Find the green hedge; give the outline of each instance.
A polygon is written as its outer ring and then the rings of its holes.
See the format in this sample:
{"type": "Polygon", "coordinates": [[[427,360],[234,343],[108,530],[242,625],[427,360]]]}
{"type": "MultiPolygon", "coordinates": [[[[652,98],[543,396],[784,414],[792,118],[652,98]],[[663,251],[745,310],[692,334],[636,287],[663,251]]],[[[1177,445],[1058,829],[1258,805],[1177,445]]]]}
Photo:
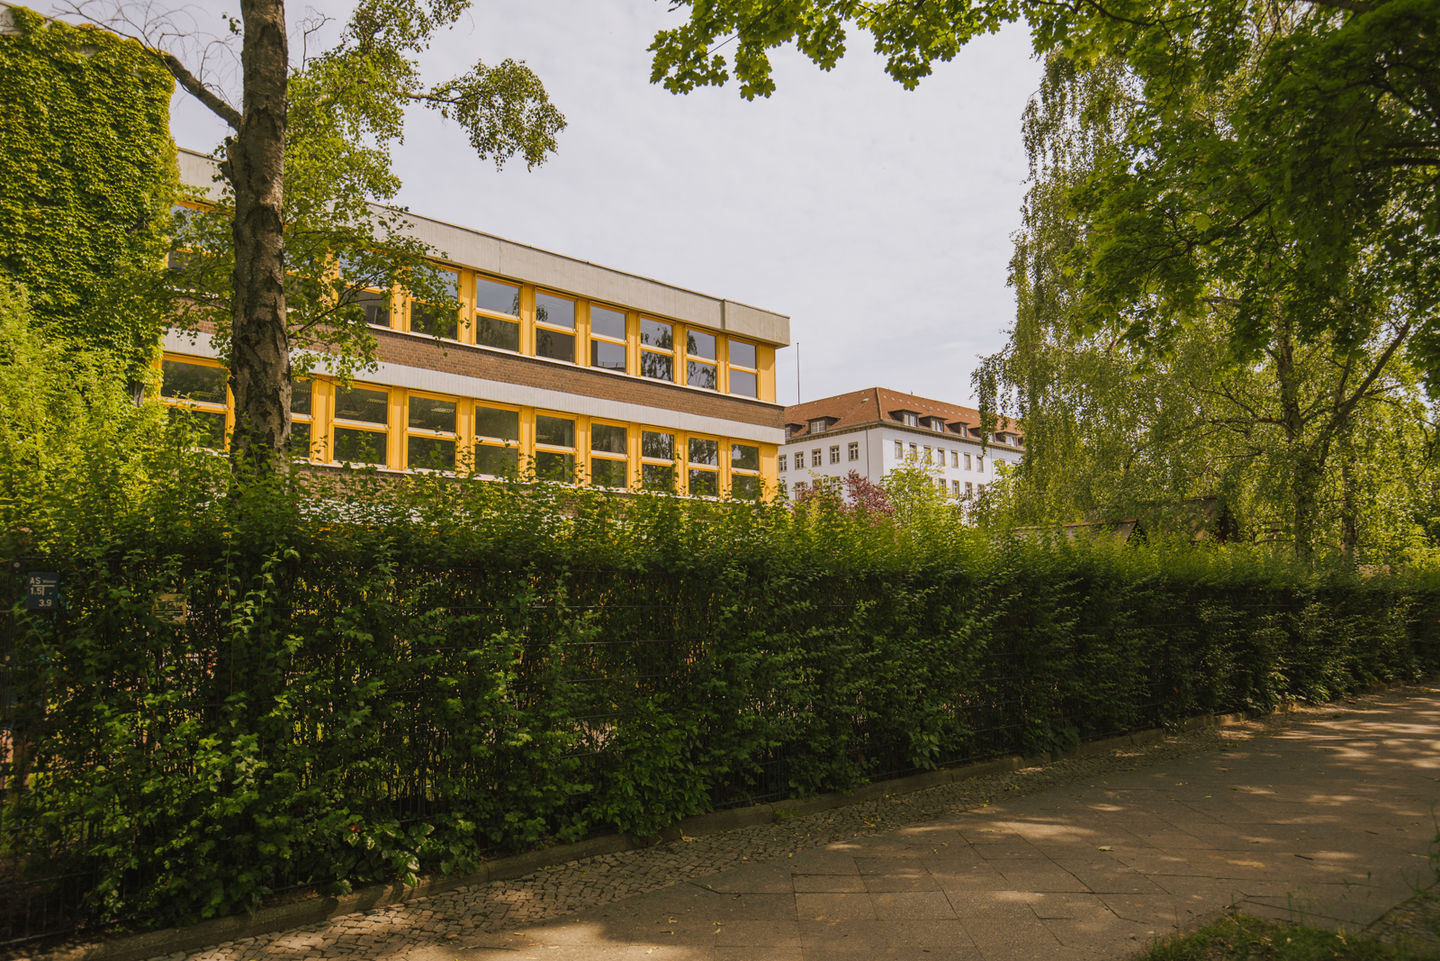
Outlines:
{"type": "Polygon", "coordinates": [[[1283,698],[1325,699],[1381,681],[1414,679],[1440,666],[1440,584],[1415,574],[1362,577],[1314,571],[1224,551],[992,541],[953,526],[916,538],[835,514],[725,505],[693,512],[670,498],[626,500],[479,485],[446,486],[399,505],[375,499],[293,501],[262,492],[251,502],[197,502],[117,535],[101,549],[19,561],[4,573],[3,683],[29,789],[8,789],[0,822],[4,865],[32,880],[79,870],[89,878],[83,917],[171,924],[251,908],[268,892],[298,883],[334,887],[466,868],[487,855],[615,829],[644,837],[687,815],[757,800],[803,796],[974,758],[1060,751],[1082,739],[1159,725],[1206,712],[1269,708],[1283,698]],[[37,565],[60,570],[66,609],[56,617],[20,609],[21,575],[37,565]]]}

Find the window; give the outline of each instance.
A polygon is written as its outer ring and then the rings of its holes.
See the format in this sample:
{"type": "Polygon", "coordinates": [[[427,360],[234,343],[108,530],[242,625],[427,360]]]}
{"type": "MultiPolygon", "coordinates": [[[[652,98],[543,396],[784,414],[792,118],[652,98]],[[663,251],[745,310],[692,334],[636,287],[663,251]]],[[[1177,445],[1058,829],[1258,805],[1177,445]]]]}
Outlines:
{"type": "Polygon", "coordinates": [[[690,437],[688,443],[688,493],[692,496],[719,496],[719,441],[697,437],[690,437]]]}
{"type": "Polygon", "coordinates": [[[686,330],[686,385],[717,391],[719,387],[716,347],[716,336],[695,330],[686,330]]]}
{"type": "Polygon", "coordinates": [[[943,497],[946,491],[947,485],[944,478],[937,478],[938,489],[941,496],[943,497]]]}
{"type": "Polygon", "coordinates": [[[902,422],[907,426],[913,427],[917,426],[917,416],[915,413],[907,412],[902,412],[901,417],[902,422]]]}
{"type": "Polygon", "coordinates": [[[832,445],[829,450],[829,459],[831,464],[839,464],[841,460],[840,455],[840,449],[839,445],[832,445]]]}
{"type": "Polygon", "coordinates": [[[965,482],[965,488],[966,492],[965,495],[967,499],[973,497],[974,493],[974,486],[973,482],[965,482]]]}
{"type": "Polygon", "coordinates": [[[796,481],[793,488],[796,495],[799,495],[803,493],[807,485],[805,481],[796,481]]]}
{"type": "Polygon", "coordinates": [[[672,491],[676,489],[675,439],[672,433],[645,430],[641,436],[641,484],[644,489],[655,491],[672,491]]]}
{"type": "Polygon", "coordinates": [[[165,358],[162,363],[161,398],[172,420],[183,419],[190,425],[198,444],[215,449],[221,449],[225,446],[227,422],[227,371],[218,365],[165,358]]]}
{"type": "Polygon", "coordinates": [[[904,455],[903,443],[898,440],[895,443],[895,455],[896,459],[903,459],[904,455]]]}
{"type": "Polygon", "coordinates": [[[820,467],[823,463],[821,449],[812,449],[810,456],[810,465],[813,467],[820,467]]]}
{"type": "Polygon", "coordinates": [[[313,421],[313,382],[309,380],[291,380],[291,429],[289,449],[292,456],[303,459],[308,459],[313,456],[312,443],[313,421]]]}
{"type": "Polygon", "coordinates": [[[957,480],[952,481],[953,487],[953,496],[958,499],[961,494],[961,482],[957,480]]]}
{"type": "Polygon", "coordinates": [[[751,397],[758,397],[758,369],[756,344],[730,338],[728,347],[729,393],[751,397]]]}
{"type": "Polygon", "coordinates": [[[458,444],[457,423],[457,405],[454,400],[411,394],[407,402],[406,465],[410,469],[453,471],[456,465],[458,444]]]}
{"type": "Polygon", "coordinates": [[[778,455],[778,470],[784,473],[787,469],[787,455],[782,453],[778,455]]]}
{"type": "Polygon", "coordinates": [[[958,451],[953,450],[950,452],[951,458],[951,468],[959,468],[959,456],[958,451]]]}
{"type": "Polygon", "coordinates": [[[731,496],[737,499],[757,500],[761,495],[760,460],[758,446],[735,443],[730,444],[731,453],[731,496]]]}
{"type": "Polygon", "coordinates": [[[536,356],[565,361],[573,363],[575,359],[575,304],[573,300],[543,291],[536,291],[536,356]]]}
{"type": "Polygon", "coordinates": [[[918,458],[918,445],[915,443],[911,443],[909,446],[909,453],[912,458],[918,458]]]}
{"type": "Polygon", "coordinates": [[[427,277],[444,297],[448,304],[433,304],[418,300],[411,300],[409,326],[410,331],[453,340],[458,338],[458,316],[455,303],[459,300],[459,273],[453,269],[430,265],[418,269],[425,271],[427,277]]]}
{"type": "Polygon", "coordinates": [[[627,370],[626,318],[623,311],[592,304],[590,308],[590,364],[594,367],[623,372],[627,370]]]}
{"type": "Polygon", "coordinates": [[[653,379],[674,382],[674,337],[672,324],[643,317],[640,321],[640,372],[642,376],[653,379]]]}
{"type": "Polygon", "coordinates": [[[477,276],[475,294],[476,314],[475,318],[476,344],[518,352],[520,348],[520,289],[518,285],[477,276]]]}
{"type": "Polygon", "coordinates": [[[813,419],[808,422],[808,431],[813,434],[825,431],[828,427],[828,421],[824,417],[817,419],[813,419]]]}
{"type": "Polygon", "coordinates": [[[379,279],[376,271],[366,269],[361,257],[353,257],[342,255],[339,262],[339,270],[341,277],[340,299],[342,304],[358,308],[363,315],[364,321],[370,326],[391,327],[390,312],[390,292],[375,285],[379,279]]]}
{"type": "Polygon", "coordinates": [[[965,470],[971,470],[973,469],[971,453],[967,452],[964,454],[965,470]]]}
{"type": "Polygon", "coordinates": [[[518,410],[477,404],[474,410],[474,471],[478,474],[501,477],[514,477],[519,471],[520,415],[518,410]]]}
{"type": "Polygon", "coordinates": [[[859,446],[858,442],[850,442],[848,445],[848,460],[853,462],[859,460],[859,446]]]}
{"type": "Polygon", "coordinates": [[[387,465],[389,394],[387,390],[354,386],[348,389],[337,386],[335,395],[332,462],[382,466],[387,465]]]}
{"type": "Polygon", "coordinates": [[[928,465],[932,462],[932,450],[929,446],[923,447],[922,462],[928,465]]]}
{"type": "Polygon", "coordinates": [[[537,478],[565,482],[573,482],[575,477],[576,458],[575,441],[575,420],[568,417],[537,413],[535,420],[535,470],[537,478]]]}
{"type": "Polygon", "coordinates": [[[591,451],[590,462],[591,483],[595,486],[622,489],[629,487],[628,430],[625,426],[592,422],[590,430],[591,451]]]}
{"type": "Polygon", "coordinates": [[[985,456],[982,454],[976,454],[977,471],[984,473],[985,468],[985,456]]]}

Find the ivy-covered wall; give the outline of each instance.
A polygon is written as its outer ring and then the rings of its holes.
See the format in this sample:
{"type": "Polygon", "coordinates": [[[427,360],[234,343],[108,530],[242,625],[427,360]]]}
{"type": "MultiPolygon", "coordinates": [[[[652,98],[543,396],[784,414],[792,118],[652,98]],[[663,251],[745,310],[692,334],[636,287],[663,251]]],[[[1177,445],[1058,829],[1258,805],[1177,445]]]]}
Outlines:
{"type": "Polygon", "coordinates": [[[139,363],[154,350],[164,318],[135,295],[140,277],[160,266],[165,251],[164,228],[178,180],[167,115],[174,82],[158,61],[136,42],[109,33],[52,21],[24,8],[0,8],[0,179],[0,274],[26,288],[34,314],[57,336],[76,337],[139,363]]]}

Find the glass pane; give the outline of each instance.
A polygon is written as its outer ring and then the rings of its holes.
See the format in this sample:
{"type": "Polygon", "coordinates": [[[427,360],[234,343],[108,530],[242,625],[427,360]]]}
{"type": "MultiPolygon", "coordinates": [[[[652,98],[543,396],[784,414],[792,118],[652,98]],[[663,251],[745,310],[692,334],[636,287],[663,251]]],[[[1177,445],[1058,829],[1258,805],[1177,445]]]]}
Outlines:
{"type": "Polygon", "coordinates": [[[308,459],[311,455],[310,447],[311,425],[306,422],[293,422],[287,451],[294,457],[308,459]]]}
{"type": "Polygon", "coordinates": [[[383,466],[386,462],[386,447],[387,435],[383,432],[378,432],[337,427],[333,429],[335,444],[335,455],[333,460],[340,462],[383,466]]]}
{"type": "Polygon", "coordinates": [[[538,323],[567,328],[573,330],[575,326],[575,301],[549,293],[537,291],[536,298],[536,319],[538,323]]]}
{"type": "Polygon", "coordinates": [[[191,433],[191,440],[198,446],[218,450],[223,449],[225,437],[225,414],[221,412],[211,412],[170,406],[167,411],[167,415],[171,422],[184,423],[191,433]]]}
{"type": "Polygon", "coordinates": [[[640,343],[666,350],[673,350],[673,325],[646,318],[641,318],[640,325],[640,343]]]}
{"type": "Polygon", "coordinates": [[[390,324],[388,296],[382,293],[364,290],[349,292],[345,296],[345,302],[359,307],[364,316],[365,323],[373,326],[388,327],[390,324]]]}
{"type": "Polygon", "coordinates": [[[574,420],[543,415],[536,415],[536,444],[558,447],[573,448],[575,444],[574,420]]]}
{"type": "Polygon", "coordinates": [[[757,380],[757,374],[737,370],[732,368],[730,372],[730,393],[745,396],[758,397],[757,380]]]}
{"type": "Polygon", "coordinates": [[[668,433],[647,431],[642,431],[642,455],[647,458],[669,460],[674,460],[674,436],[668,433]]]}
{"type": "Polygon", "coordinates": [[[591,465],[592,484],[595,486],[622,489],[627,487],[627,465],[626,461],[599,459],[592,460],[591,465]]]}
{"type": "Polygon", "coordinates": [[[689,473],[689,495],[694,496],[718,496],[719,490],[719,476],[717,472],[691,469],[689,473]]]}
{"type": "Polygon", "coordinates": [[[343,389],[337,387],[336,398],[335,417],[343,419],[384,425],[388,423],[388,394],[383,391],[360,388],[343,389]]]}
{"type": "Polygon", "coordinates": [[[591,366],[624,372],[626,370],[627,352],[625,345],[598,341],[591,341],[591,366]]]}
{"type": "Polygon", "coordinates": [[[416,275],[423,274],[446,300],[459,300],[459,274],[455,271],[434,265],[426,264],[415,268],[416,275]]]}
{"type": "Polygon", "coordinates": [[[591,424],[591,447],[592,451],[622,454],[627,453],[627,429],[622,426],[599,424],[591,424]]]}
{"type": "Polygon", "coordinates": [[[411,396],[408,402],[408,427],[451,432],[456,431],[456,404],[452,401],[425,397],[411,396]]]}
{"type": "Polygon", "coordinates": [[[759,498],[761,487],[759,477],[748,475],[732,475],[732,497],[745,500],[755,500],[759,498]]]}
{"type": "Polygon", "coordinates": [[[483,315],[476,315],[476,340],[478,344],[518,352],[519,348],[519,326],[517,322],[503,320],[483,315]]]}
{"type": "Polygon", "coordinates": [[[411,318],[410,327],[411,331],[449,339],[458,339],[458,315],[452,310],[442,310],[420,302],[416,302],[411,304],[411,318]]]}
{"type": "Polygon", "coordinates": [[[164,359],[162,367],[162,396],[220,404],[226,404],[225,388],[227,377],[226,369],[164,359]]]}
{"type": "Polygon", "coordinates": [[[480,277],[476,277],[476,305],[477,309],[518,317],[520,310],[520,291],[518,286],[480,277]]]}
{"type": "Polygon", "coordinates": [[[574,335],[563,333],[542,328],[536,328],[536,355],[570,362],[574,362],[574,335]]]}
{"type": "Polygon", "coordinates": [[[741,341],[731,340],[728,347],[729,362],[733,365],[752,369],[756,368],[756,349],[755,345],[741,341]]]}
{"type": "Polygon", "coordinates": [[[544,451],[538,451],[536,455],[536,473],[538,478],[545,480],[568,482],[574,482],[574,467],[575,461],[573,455],[544,451]]]}
{"type": "Polygon", "coordinates": [[[495,476],[512,476],[516,474],[518,466],[518,450],[514,448],[477,445],[474,451],[475,456],[474,467],[476,473],[495,476]]]}
{"type": "Polygon", "coordinates": [[[687,335],[687,354],[694,357],[699,357],[714,360],[716,356],[716,339],[714,335],[692,330],[688,330],[687,335]]]}
{"type": "Polygon", "coordinates": [[[407,464],[409,469],[423,469],[443,471],[453,471],[455,467],[455,454],[456,446],[454,441],[434,438],[412,436],[407,439],[407,464]]]}
{"type": "Polygon", "coordinates": [[[308,380],[291,380],[291,415],[308,415],[312,413],[312,382],[308,380]]]}
{"type": "Polygon", "coordinates": [[[759,471],[759,454],[757,446],[737,444],[731,444],[732,468],[759,471]]]}
{"type": "Polygon", "coordinates": [[[656,491],[673,491],[675,487],[675,472],[672,466],[666,465],[644,464],[642,468],[642,487],[647,490],[656,491]]]}
{"type": "Polygon", "coordinates": [[[673,381],[673,359],[670,355],[657,354],[642,350],[640,356],[641,375],[645,377],[667,381],[673,381]]]}
{"type": "Polygon", "coordinates": [[[515,442],[519,441],[519,411],[490,408],[477,405],[475,409],[475,434],[480,437],[515,442]]]}
{"type": "Polygon", "coordinates": [[[716,365],[697,361],[687,361],[687,384],[690,386],[713,390],[717,389],[718,385],[716,370],[716,365]]]}
{"type": "Polygon", "coordinates": [[[590,311],[592,333],[620,340],[626,339],[625,313],[596,305],[592,305],[590,311]]]}
{"type": "Polygon", "coordinates": [[[692,437],[689,441],[689,463],[719,467],[719,445],[718,441],[692,437]]]}

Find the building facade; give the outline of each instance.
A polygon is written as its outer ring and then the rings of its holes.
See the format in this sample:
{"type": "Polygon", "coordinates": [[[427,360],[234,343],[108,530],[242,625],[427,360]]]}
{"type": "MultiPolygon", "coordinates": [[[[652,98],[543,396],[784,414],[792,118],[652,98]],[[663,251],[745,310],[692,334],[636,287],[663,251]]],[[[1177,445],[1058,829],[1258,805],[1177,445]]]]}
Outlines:
{"type": "Polygon", "coordinates": [[[787,439],[779,450],[777,467],[780,480],[792,496],[813,485],[840,482],[852,471],[876,484],[897,468],[912,466],[927,471],[946,498],[962,502],[974,497],[995,478],[998,465],[1018,463],[1023,453],[1023,439],[1015,423],[1003,420],[988,441],[983,443],[978,410],[875,387],[790,406],[784,411],[787,439]]]}
{"type": "MultiPolygon", "coordinates": [[[[430,219],[411,216],[413,235],[450,259],[436,262],[462,307],[456,317],[438,316],[399,293],[359,295],[378,345],[379,366],[344,385],[322,364],[311,377],[294,385],[293,428],[300,454],[316,465],[369,465],[385,471],[455,470],[495,476],[535,475],[616,489],[673,489],[690,496],[759,497],[776,490],[784,408],[775,401],[775,351],[789,345],[788,317],[430,219]]],[[[226,436],[234,418],[223,371],[208,337],[171,331],[164,342],[161,402],[191,411],[217,439],[226,436]]],[[[184,150],[180,153],[181,182],[206,187],[212,182],[213,160],[184,150]]]]}

